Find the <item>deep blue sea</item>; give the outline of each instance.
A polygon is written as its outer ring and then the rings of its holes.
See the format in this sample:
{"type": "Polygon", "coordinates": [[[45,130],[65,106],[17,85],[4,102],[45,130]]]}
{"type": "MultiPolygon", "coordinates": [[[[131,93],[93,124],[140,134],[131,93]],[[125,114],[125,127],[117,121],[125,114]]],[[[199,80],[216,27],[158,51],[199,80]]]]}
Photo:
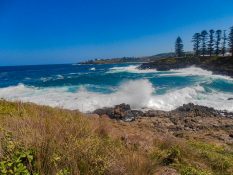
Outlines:
{"type": "Polygon", "coordinates": [[[69,109],[78,109],[83,112],[88,112],[103,107],[109,107],[117,104],[124,103],[130,104],[133,109],[148,109],[171,110],[186,103],[191,103],[212,107],[216,109],[225,110],[233,112],[233,100],[228,100],[233,97],[233,79],[227,76],[215,75],[208,71],[194,67],[168,71],[146,70],[141,70],[137,69],[138,64],[122,64],[100,65],[90,65],[67,64],[63,65],[51,65],[29,66],[0,67],[0,97],[12,101],[34,102],[34,103],[69,109]]]}

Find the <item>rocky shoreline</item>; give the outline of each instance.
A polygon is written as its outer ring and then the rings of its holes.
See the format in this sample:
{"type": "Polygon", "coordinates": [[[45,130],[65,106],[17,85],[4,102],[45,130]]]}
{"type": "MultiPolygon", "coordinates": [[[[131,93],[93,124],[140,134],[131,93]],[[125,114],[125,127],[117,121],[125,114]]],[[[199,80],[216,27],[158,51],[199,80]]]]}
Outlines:
{"type": "Polygon", "coordinates": [[[177,69],[191,67],[189,66],[194,66],[202,68],[206,70],[212,71],[215,74],[219,74],[229,76],[233,78],[233,58],[231,57],[184,57],[176,58],[175,57],[171,58],[159,59],[152,62],[144,63],[137,68],[142,69],[156,69],[159,71],[167,71],[171,69],[177,69]]]}
{"type": "Polygon", "coordinates": [[[136,120],[139,118],[144,117],[148,117],[150,118],[155,117],[176,118],[181,118],[192,117],[190,118],[203,117],[201,118],[209,117],[214,118],[212,117],[229,118],[233,119],[233,113],[219,110],[215,110],[214,108],[204,107],[206,106],[194,105],[193,103],[185,104],[184,105],[179,107],[174,110],[170,111],[153,110],[149,110],[144,112],[140,110],[135,110],[131,109],[130,105],[123,103],[112,107],[107,107],[99,109],[93,111],[93,114],[96,114],[100,116],[106,116],[112,119],[119,120],[121,120],[125,122],[131,122],[136,120]]]}
{"type": "Polygon", "coordinates": [[[126,123],[140,123],[140,126],[145,125],[152,128],[157,131],[163,133],[170,133],[177,137],[183,137],[183,135],[191,132],[198,133],[213,131],[212,137],[218,137],[217,140],[223,140],[230,143],[233,143],[233,113],[228,113],[230,112],[216,110],[212,108],[207,107],[193,104],[189,103],[179,107],[174,110],[170,111],[150,110],[144,112],[139,110],[131,110],[130,105],[124,104],[116,105],[115,107],[98,109],[92,113],[101,117],[108,118],[126,123]]]}

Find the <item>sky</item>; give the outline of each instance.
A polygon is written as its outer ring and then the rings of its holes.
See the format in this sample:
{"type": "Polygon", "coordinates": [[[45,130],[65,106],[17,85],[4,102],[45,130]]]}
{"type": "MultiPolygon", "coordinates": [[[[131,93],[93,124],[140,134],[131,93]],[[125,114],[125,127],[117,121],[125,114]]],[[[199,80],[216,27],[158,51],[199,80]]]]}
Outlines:
{"type": "Polygon", "coordinates": [[[199,32],[204,29],[229,29],[233,24],[233,0],[0,0],[0,66],[15,65],[50,64],[75,63],[84,60],[98,58],[108,58],[128,56],[147,56],[165,52],[169,52],[174,51],[174,41],[179,35],[183,40],[186,51],[192,50],[191,38],[195,32],[199,32]]]}

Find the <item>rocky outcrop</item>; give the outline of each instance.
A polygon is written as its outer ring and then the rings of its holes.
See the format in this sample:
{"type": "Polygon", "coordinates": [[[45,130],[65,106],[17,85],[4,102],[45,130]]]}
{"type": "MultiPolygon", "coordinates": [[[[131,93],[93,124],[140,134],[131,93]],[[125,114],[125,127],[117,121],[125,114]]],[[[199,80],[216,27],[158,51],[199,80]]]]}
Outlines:
{"type": "Polygon", "coordinates": [[[208,107],[196,105],[189,103],[177,108],[177,109],[171,111],[149,110],[144,112],[136,110],[132,110],[130,106],[126,104],[121,104],[111,108],[107,108],[99,109],[92,113],[97,114],[100,116],[107,116],[112,119],[127,122],[123,125],[130,125],[142,127],[142,126],[154,131],[158,132],[162,134],[171,134],[176,137],[184,138],[185,137],[189,138],[189,136],[201,138],[207,138],[220,141],[226,143],[233,144],[233,113],[229,113],[225,111],[219,111],[208,107]]]}
{"type": "Polygon", "coordinates": [[[121,120],[127,122],[131,122],[136,120],[140,120],[144,118],[150,118],[151,124],[158,130],[163,131],[173,132],[177,134],[181,131],[196,131],[214,129],[218,129],[229,130],[233,131],[233,114],[225,111],[219,111],[208,107],[196,105],[189,103],[177,108],[177,109],[168,112],[164,111],[155,110],[151,110],[144,112],[136,110],[132,110],[129,105],[125,104],[116,105],[115,107],[111,108],[107,108],[99,109],[93,112],[93,113],[97,114],[101,116],[106,115],[112,119],[121,120]]]}
{"type": "Polygon", "coordinates": [[[157,69],[159,71],[167,71],[171,69],[176,69],[188,67],[199,64],[200,62],[201,61],[197,58],[191,58],[193,59],[187,58],[167,58],[163,59],[159,59],[152,62],[144,63],[140,66],[139,65],[139,69],[157,69]]]}
{"type": "Polygon", "coordinates": [[[187,104],[182,105],[184,106],[179,107],[176,109],[172,111],[171,110],[171,115],[181,115],[183,117],[192,117],[194,118],[198,116],[205,117],[212,117],[221,116],[221,112],[212,108],[207,107],[203,106],[195,105],[191,103],[187,104]]]}
{"type": "Polygon", "coordinates": [[[233,58],[231,57],[188,57],[176,58],[175,57],[171,58],[159,59],[152,62],[147,63],[143,63],[143,64],[139,66],[139,69],[156,69],[159,71],[167,71],[171,69],[177,69],[184,68],[192,66],[196,66],[213,72],[213,73],[218,74],[225,75],[233,77],[233,58]]]}
{"type": "Polygon", "coordinates": [[[95,110],[93,113],[96,114],[101,115],[99,116],[105,115],[109,116],[111,119],[122,120],[128,122],[134,121],[136,118],[143,115],[143,112],[141,111],[135,110],[131,110],[131,109],[130,105],[124,104],[125,103],[118,105],[114,106],[116,107],[110,108],[104,108],[95,110]]]}

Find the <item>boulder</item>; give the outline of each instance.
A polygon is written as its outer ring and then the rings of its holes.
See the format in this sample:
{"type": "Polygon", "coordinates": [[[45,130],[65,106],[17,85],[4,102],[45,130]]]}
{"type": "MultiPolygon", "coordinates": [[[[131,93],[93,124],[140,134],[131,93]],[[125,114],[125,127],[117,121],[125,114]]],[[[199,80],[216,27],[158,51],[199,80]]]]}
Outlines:
{"type": "Polygon", "coordinates": [[[192,103],[188,103],[190,104],[184,104],[183,106],[179,107],[176,109],[170,112],[173,114],[178,114],[185,117],[185,116],[194,117],[200,116],[203,117],[207,117],[211,116],[213,117],[221,115],[220,112],[212,108],[207,107],[203,106],[195,105],[192,103]]]}
{"type": "Polygon", "coordinates": [[[113,112],[113,108],[108,108],[107,107],[100,109],[95,109],[97,110],[93,111],[93,114],[98,114],[99,116],[106,115],[111,116],[113,112]]]}
{"type": "Polygon", "coordinates": [[[122,120],[126,122],[130,122],[135,120],[138,117],[143,115],[143,112],[138,110],[131,110],[131,109],[130,105],[126,104],[122,103],[124,104],[117,105],[113,108],[106,108],[98,109],[93,112],[95,114],[97,114],[101,116],[104,115],[108,115],[111,119],[122,120]]]}

